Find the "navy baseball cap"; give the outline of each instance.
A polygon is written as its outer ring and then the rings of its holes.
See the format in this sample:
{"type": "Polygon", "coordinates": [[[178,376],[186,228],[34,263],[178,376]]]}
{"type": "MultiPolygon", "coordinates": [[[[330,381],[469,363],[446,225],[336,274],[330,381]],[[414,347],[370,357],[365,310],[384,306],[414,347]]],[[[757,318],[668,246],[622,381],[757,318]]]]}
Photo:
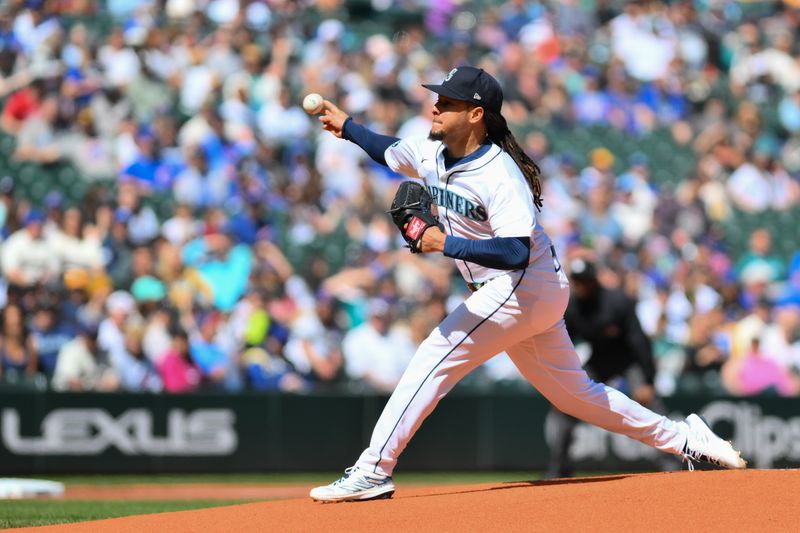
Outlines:
{"type": "Polygon", "coordinates": [[[595,279],[597,275],[595,266],[591,261],[580,258],[573,259],[570,264],[570,276],[573,280],[580,281],[587,281],[595,279]]]}
{"type": "Polygon", "coordinates": [[[93,339],[96,339],[98,334],[98,324],[92,321],[87,321],[79,320],[77,327],[78,333],[82,334],[93,339]]]}
{"type": "Polygon", "coordinates": [[[44,216],[39,210],[31,209],[25,216],[23,222],[25,226],[36,223],[42,223],[44,220],[44,216]]]}
{"type": "Polygon", "coordinates": [[[498,81],[482,69],[469,66],[463,66],[452,69],[445,78],[442,84],[423,84],[422,86],[438,94],[461,101],[466,101],[485,108],[491,111],[500,112],[503,101],[503,93],[498,81]]]}
{"type": "Polygon", "coordinates": [[[5,176],[0,179],[0,194],[7,195],[13,193],[15,188],[14,179],[10,176],[5,176]]]}

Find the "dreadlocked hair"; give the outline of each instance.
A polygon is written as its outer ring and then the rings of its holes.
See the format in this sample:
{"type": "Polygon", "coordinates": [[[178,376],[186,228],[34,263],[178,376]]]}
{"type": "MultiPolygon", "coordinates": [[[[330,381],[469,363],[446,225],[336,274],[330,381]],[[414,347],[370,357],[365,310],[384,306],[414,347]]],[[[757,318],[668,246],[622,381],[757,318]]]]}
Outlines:
{"type": "Polygon", "coordinates": [[[484,109],[484,120],[488,136],[491,141],[499,146],[510,155],[522,172],[525,179],[529,186],[534,198],[534,204],[540,211],[543,205],[542,197],[541,172],[539,167],[525,152],[519,144],[508,127],[505,119],[500,113],[484,109]]]}

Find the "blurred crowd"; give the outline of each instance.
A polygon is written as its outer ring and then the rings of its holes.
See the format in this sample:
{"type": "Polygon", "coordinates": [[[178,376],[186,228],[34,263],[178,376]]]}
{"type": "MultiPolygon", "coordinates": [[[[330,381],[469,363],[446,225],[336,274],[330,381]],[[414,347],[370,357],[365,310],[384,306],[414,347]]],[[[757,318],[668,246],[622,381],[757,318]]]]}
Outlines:
{"type": "MultiPolygon", "coordinates": [[[[373,163],[354,145],[328,135],[298,105],[304,93],[318,92],[376,131],[401,136],[428,134],[433,99],[420,83],[439,82],[454,65],[475,64],[497,76],[505,90],[503,112],[545,174],[542,220],[564,261],[580,255],[597,261],[603,283],[623,288],[638,301],[639,319],[655,345],[658,391],[666,396],[681,390],[796,395],[800,390],[800,254],[776,254],[774,228],[754,228],[744,253],[726,247],[722,228],[740,213],[798,213],[800,198],[800,7],[791,2],[581,2],[372,0],[368,2],[333,0],[10,0],[0,7],[0,128],[14,139],[13,161],[46,166],[73,165],[87,188],[78,201],[56,189],[37,202],[24,197],[14,174],[0,179],[1,272],[0,367],[3,382],[66,390],[194,391],[276,390],[302,392],[334,386],[360,391],[391,391],[420,340],[468,293],[447,258],[410,255],[384,212],[401,177],[373,163]],[[632,142],[658,130],[696,159],[691,171],[668,182],[654,180],[652,162],[642,152],[625,159],[604,146],[583,154],[554,150],[546,131],[570,131],[600,126],[623,132],[632,142]]],[[[499,356],[467,379],[477,386],[520,381],[510,361],[499,356]]]]}

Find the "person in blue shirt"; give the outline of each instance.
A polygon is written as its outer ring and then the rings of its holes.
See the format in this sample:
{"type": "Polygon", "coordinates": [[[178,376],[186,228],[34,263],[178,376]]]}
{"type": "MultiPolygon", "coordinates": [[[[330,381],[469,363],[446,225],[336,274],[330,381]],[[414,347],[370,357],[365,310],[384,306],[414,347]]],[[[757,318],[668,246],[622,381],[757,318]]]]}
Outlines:
{"type": "Polygon", "coordinates": [[[242,385],[236,354],[228,353],[221,344],[216,341],[224,317],[218,311],[210,311],[201,318],[197,327],[191,328],[189,349],[193,361],[200,370],[204,381],[213,388],[219,388],[223,390],[234,391],[241,389],[242,385]]]}
{"type": "Polygon", "coordinates": [[[182,259],[185,266],[196,270],[211,289],[214,300],[214,306],[221,311],[231,311],[245,291],[250,274],[253,255],[250,247],[240,243],[234,244],[228,234],[215,230],[210,233],[191,241],[184,246],[182,253],[182,259]]]}
{"type": "Polygon", "coordinates": [[[168,190],[171,186],[171,173],[161,160],[159,143],[152,132],[146,128],[141,128],[137,134],[136,141],[138,153],[135,159],[120,173],[120,179],[124,181],[134,180],[141,186],[151,190],[168,190]]]}
{"type": "Polygon", "coordinates": [[[33,344],[38,354],[38,368],[49,380],[54,372],[59,351],[62,346],[77,336],[77,329],[57,315],[56,309],[47,302],[43,302],[37,309],[33,317],[30,333],[33,344]]]}

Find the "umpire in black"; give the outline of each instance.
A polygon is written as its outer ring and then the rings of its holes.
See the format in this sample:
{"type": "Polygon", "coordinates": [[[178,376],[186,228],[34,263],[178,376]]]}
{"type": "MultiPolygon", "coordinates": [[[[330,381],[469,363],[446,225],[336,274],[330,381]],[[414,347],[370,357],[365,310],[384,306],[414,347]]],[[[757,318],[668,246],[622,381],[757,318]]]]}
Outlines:
{"type": "MultiPolygon", "coordinates": [[[[643,331],[635,312],[635,302],[621,290],[604,288],[598,280],[595,264],[585,259],[575,259],[570,264],[570,275],[572,294],[565,315],[566,326],[573,342],[584,341],[591,347],[591,354],[584,367],[588,375],[596,381],[606,383],[614,379],[623,378],[627,386],[627,393],[638,402],[656,412],[665,414],[664,404],[656,397],[654,386],[655,368],[650,340],[643,331]]],[[[574,430],[579,421],[552,407],[547,417],[546,432],[550,453],[547,477],[569,477],[573,475],[573,469],[568,454],[574,430]]],[[[662,469],[673,469],[671,463],[667,463],[662,469]]]]}

